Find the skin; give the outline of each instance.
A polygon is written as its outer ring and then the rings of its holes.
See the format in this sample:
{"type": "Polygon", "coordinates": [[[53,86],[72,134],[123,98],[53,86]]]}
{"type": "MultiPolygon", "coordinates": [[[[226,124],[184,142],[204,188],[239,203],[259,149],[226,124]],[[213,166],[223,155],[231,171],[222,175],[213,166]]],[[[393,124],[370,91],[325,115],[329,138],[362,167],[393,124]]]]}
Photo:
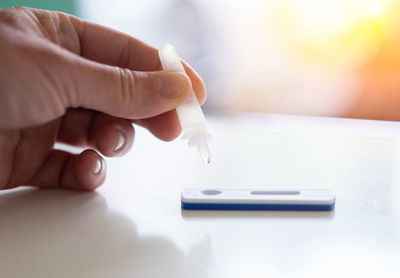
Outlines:
{"type": "Polygon", "coordinates": [[[134,135],[133,123],[143,126],[160,139],[168,141],[177,137],[182,131],[174,108],[187,99],[192,85],[200,103],[205,102],[206,92],[205,87],[200,77],[187,65],[183,63],[187,74],[162,71],[156,49],[132,37],[114,30],[82,20],[67,14],[21,7],[0,10],[0,164],[0,189],[13,188],[22,185],[28,185],[47,188],[58,187],[82,190],[93,190],[104,182],[106,174],[106,164],[100,154],[107,156],[119,156],[124,154],[132,147],[134,135]],[[77,155],[54,149],[55,141],[85,148],[83,152],[77,155]]]}

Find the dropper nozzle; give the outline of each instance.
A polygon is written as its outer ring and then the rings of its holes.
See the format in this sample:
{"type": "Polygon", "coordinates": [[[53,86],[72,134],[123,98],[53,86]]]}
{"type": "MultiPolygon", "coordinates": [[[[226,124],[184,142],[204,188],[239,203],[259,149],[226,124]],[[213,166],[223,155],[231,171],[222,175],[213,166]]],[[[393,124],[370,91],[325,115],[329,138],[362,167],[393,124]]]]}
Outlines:
{"type": "Polygon", "coordinates": [[[204,141],[203,141],[198,144],[197,145],[197,149],[200,155],[201,159],[203,163],[203,164],[208,165],[210,163],[211,159],[210,150],[209,152],[208,144],[204,141]]]}

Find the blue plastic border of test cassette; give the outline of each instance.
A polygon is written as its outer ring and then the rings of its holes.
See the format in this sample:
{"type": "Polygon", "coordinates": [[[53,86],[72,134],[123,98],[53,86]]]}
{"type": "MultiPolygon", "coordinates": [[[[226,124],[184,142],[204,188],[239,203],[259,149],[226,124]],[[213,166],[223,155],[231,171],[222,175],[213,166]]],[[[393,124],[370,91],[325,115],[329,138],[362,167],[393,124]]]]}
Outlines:
{"type": "Polygon", "coordinates": [[[181,201],[181,205],[183,209],[190,210],[261,210],[284,211],[330,211],[334,209],[335,203],[323,205],[298,204],[251,204],[229,203],[192,203],[181,201]]]}

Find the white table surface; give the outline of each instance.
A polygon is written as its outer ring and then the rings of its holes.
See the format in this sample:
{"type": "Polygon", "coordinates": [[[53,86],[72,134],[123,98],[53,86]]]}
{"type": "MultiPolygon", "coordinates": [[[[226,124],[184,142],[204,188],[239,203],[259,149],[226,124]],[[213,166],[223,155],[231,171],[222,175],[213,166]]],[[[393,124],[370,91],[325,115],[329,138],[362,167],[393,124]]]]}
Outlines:
{"type": "Polygon", "coordinates": [[[188,148],[179,139],[169,143],[158,141],[143,129],[137,128],[134,149],[125,157],[108,159],[108,176],[106,182],[97,192],[87,193],[59,190],[38,190],[27,188],[0,193],[0,277],[172,277],[177,278],[196,277],[219,278],[252,277],[400,277],[400,123],[328,118],[274,115],[243,115],[239,116],[208,116],[215,137],[211,145],[212,161],[209,166],[202,165],[196,151],[188,148]],[[282,187],[329,188],[337,192],[336,209],[332,212],[288,212],[182,211],[180,207],[180,190],[189,187],[282,187]]]}

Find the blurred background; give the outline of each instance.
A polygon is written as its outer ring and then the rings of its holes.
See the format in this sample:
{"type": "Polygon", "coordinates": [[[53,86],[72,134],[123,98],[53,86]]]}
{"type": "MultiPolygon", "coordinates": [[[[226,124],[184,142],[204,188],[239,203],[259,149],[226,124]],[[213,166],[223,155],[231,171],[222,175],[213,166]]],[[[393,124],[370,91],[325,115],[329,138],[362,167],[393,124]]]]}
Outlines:
{"type": "Polygon", "coordinates": [[[196,69],[203,78],[208,89],[208,100],[205,106],[207,112],[258,112],[300,114],[390,120],[400,120],[400,0],[249,0],[245,1],[219,0],[148,0],[144,1],[130,0],[94,0],[56,1],[48,0],[16,1],[0,0],[0,7],[5,8],[20,5],[67,12],[82,18],[120,30],[158,47],[165,43],[173,43],[180,55],[196,69]]]}

